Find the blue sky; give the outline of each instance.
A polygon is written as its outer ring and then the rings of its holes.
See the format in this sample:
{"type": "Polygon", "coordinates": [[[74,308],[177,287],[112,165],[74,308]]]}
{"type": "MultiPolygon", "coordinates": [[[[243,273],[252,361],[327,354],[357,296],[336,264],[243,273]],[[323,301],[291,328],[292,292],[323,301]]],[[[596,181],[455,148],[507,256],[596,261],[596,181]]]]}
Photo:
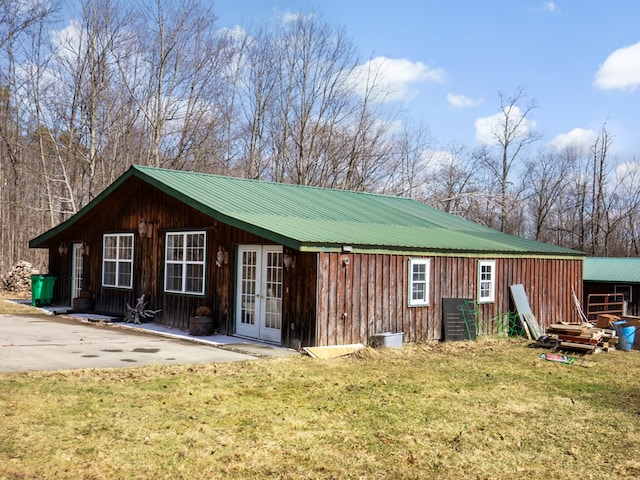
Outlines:
{"type": "Polygon", "coordinates": [[[509,96],[521,85],[538,106],[532,113],[530,126],[542,136],[538,146],[553,145],[561,147],[570,142],[590,142],[605,124],[613,140],[613,152],[620,161],[640,160],[640,6],[640,2],[633,0],[594,1],[590,0],[366,0],[321,0],[314,2],[291,0],[218,0],[214,5],[219,27],[231,28],[237,25],[247,28],[277,23],[288,14],[315,11],[332,24],[344,28],[357,47],[363,63],[371,59],[386,62],[391,84],[398,93],[394,105],[404,108],[412,121],[425,123],[440,145],[457,142],[472,148],[484,141],[476,127],[490,122],[489,118],[498,112],[500,91],[509,96]]]}

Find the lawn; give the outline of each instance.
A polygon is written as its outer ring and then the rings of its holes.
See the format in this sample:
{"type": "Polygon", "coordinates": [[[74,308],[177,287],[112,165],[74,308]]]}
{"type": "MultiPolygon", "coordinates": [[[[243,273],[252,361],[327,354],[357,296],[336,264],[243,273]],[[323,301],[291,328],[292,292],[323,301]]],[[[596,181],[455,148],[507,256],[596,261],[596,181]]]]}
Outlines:
{"type": "Polygon", "coordinates": [[[186,478],[373,479],[392,478],[459,479],[640,478],[640,352],[608,352],[578,358],[572,366],[540,360],[542,350],[528,348],[526,340],[482,339],[476,342],[433,343],[378,350],[366,349],[357,355],[322,361],[304,356],[222,364],[0,374],[0,479],[167,479],[186,478]]]}

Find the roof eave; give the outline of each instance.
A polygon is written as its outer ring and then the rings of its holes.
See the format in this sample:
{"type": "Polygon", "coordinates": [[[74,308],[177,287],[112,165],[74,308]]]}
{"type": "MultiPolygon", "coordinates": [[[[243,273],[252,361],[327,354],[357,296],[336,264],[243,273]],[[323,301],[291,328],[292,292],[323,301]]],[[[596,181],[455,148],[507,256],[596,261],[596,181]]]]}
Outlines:
{"type": "Polygon", "coordinates": [[[217,210],[209,208],[199,202],[195,202],[191,197],[148,175],[133,165],[120,177],[83,208],[64,222],[29,241],[29,248],[46,248],[50,246],[47,241],[71,227],[81,219],[106,197],[118,188],[131,177],[136,177],[157,188],[174,198],[188,205],[218,221],[240,229],[293,249],[300,250],[301,243],[297,240],[245,222],[223,214],[217,210]]]}
{"type": "Polygon", "coordinates": [[[382,254],[403,255],[408,256],[412,255],[421,256],[438,256],[442,257],[449,256],[463,257],[504,258],[535,258],[558,259],[582,260],[586,257],[582,252],[576,251],[552,252],[489,250],[457,249],[427,248],[399,246],[399,247],[375,245],[351,244],[347,243],[337,244],[319,244],[302,242],[297,249],[303,252],[312,252],[319,253],[324,252],[382,254]],[[343,250],[345,246],[351,247],[348,251],[343,250]]]}

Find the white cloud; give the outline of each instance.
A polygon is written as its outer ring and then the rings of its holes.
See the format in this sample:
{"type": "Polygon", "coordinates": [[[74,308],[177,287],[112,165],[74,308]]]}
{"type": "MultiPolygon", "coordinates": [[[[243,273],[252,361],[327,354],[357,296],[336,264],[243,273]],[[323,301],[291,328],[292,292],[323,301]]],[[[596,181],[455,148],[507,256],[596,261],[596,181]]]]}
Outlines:
{"type": "Polygon", "coordinates": [[[423,161],[429,164],[432,169],[441,171],[442,170],[450,169],[458,163],[457,157],[452,153],[448,151],[440,150],[428,150],[423,153],[423,161]]]}
{"type": "Polygon", "coordinates": [[[615,51],[608,56],[595,75],[594,80],[594,85],[599,88],[606,90],[623,89],[633,90],[640,85],[640,42],[632,45],[623,47],[615,51]]]}
{"type": "Polygon", "coordinates": [[[637,162],[623,162],[618,165],[615,170],[616,178],[623,179],[631,175],[637,175],[640,170],[640,164],[637,162]]]}
{"type": "Polygon", "coordinates": [[[307,19],[311,19],[316,15],[313,13],[306,13],[286,11],[282,16],[282,22],[285,24],[307,19]]]}
{"type": "Polygon", "coordinates": [[[440,68],[431,68],[421,62],[413,62],[407,59],[396,59],[385,57],[376,57],[357,67],[352,73],[351,79],[354,83],[354,87],[359,94],[364,95],[368,89],[375,85],[374,98],[379,101],[393,101],[410,99],[417,93],[416,84],[427,82],[432,83],[442,83],[444,76],[444,70],[440,68]]]}
{"type": "Polygon", "coordinates": [[[559,9],[558,5],[554,2],[550,1],[546,1],[543,6],[543,10],[550,13],[556,13],[559,9]]]}
{"type": "Polygon", "coordinates": [[[622,188],[631,191],[635,192],[640,185],[640,163],[631,161],[633,162],[625,162],[621,163],[616,167],[615,174],[615,180],[618,191],[622,188]]]}
{"type": "Polygon", "coordinates": [[[225,27],[220,29],[219,32],[222,36],[226,36],[231,39],[237,42],[241,42],[245,40],[248,36],[247,32],[241,25],[236,25],[232,27],[225,27]]]}
{"type": "Polygon", "coordinates": [[[82,27],[78,20],[72,18],[67,26],[59,30],[53,30],[51,33],[51,42],[53,50],[59,58],[63,58],[67,60],[71,60],[77,56],[86,35],[85,31],[82,27]]]}
{"type": "MultiPolygon", "coordinates": [[[[505,123],[505,112],[499,112],[490,116],[476,119],[474,123],[476,134],[476,140],[487,145],[497,145],[505,123]]],[[[509,120],[510,124],[514,124],[520,123],[513,136],[515,138],[521,138],[525,136],[532,130],[536,128],[536,122],[527,118],[523,118],[522,112],[518,106],[512,106],[509,112],[509,120]]]]}
{"type": "Polygon", "coordinates": [[[591,130],[587,130],[580,128],[575,128],[567,133],[557,135],[550,143],[551,146],[559,150],[563,150],[569,147],[588,147],[594,143],[597,137],[596,133],[591,130]]]}
{"type": "Polygon", "coordinates": [[[459,94],[448,93],[447,98],[450,108],[458,110],[477,106],[483,103],[484,100],[481,98],[474,100],[466,96],[459,94]]]}

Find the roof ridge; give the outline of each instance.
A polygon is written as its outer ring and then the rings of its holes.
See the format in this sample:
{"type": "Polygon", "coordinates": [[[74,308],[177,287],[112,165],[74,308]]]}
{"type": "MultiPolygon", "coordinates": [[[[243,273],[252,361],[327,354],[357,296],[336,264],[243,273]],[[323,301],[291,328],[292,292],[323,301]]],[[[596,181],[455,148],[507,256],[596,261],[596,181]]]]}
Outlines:
{"type": "MultiPolygon", "coordinates": [[[[266,180],[227,175],[203,172],[199,172],[191,170],[182,170],[151,166],[132,164],[130,167],[140,171],[149,170],[171,172],[176,172],[180,174],[189,174],[214,177],[222,179],[230,179],[234,181],[240,181],[263,184],[282,186],[289,188],[314,189],[327,191],[342,192],[353,194],[360,194],[368,196],[376,196],[386,198],[400,199],[408,201],[419,202],[411,197],[400,196],[376,192],[362,191],[319,186],[315,185],[308,185],[292,183],[280,182],[272,180],[266,180]]],[[[426,204],[422,204],[430,208],[436,208],[426,204]]]]}

